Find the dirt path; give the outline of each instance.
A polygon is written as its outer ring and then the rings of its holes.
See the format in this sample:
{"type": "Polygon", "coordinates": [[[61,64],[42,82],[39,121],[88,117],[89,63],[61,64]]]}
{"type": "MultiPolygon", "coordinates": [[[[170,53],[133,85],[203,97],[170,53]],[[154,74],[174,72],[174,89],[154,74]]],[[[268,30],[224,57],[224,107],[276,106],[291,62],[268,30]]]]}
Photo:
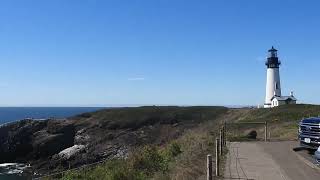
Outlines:
{"type": "Polygon", "coordinates": [[[225,179],[245,179],[268,180],[316,180],[320,179],[320,171],[311,167],[301,160],[295,153],[292,149],[297,146],[297,142],[289,141],[284,141],[280,142],[234,142],[229,144],[229,152],[226,164],[225,179]]]}

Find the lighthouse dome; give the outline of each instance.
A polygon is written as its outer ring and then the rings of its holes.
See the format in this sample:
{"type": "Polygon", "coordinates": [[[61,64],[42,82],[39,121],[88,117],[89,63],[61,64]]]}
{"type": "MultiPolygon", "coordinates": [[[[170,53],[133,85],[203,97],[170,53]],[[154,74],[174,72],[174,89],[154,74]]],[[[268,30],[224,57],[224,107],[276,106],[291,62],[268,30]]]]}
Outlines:
{"type": "Polygon", "coordinates": [[[268,50],[268,52],[279,51],[272,46],[272,48],[268,50]]]}

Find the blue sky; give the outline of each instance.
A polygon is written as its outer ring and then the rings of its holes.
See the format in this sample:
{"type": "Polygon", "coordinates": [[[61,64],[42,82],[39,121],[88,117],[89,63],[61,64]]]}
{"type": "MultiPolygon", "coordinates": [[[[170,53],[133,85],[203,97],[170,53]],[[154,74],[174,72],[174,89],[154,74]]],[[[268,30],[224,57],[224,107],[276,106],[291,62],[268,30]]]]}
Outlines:
{"type": "Polygon", "coordinates": [[[292,89],[300,102],[320,104],[319,90],[320,40],[320,1],[276,0],[261,1],[247,0],[203,0],[199,1],[191,0],[60,0],[51,1],[35,0],[5,0],[0,2],[0,106],[86,106],[109,105],[151,104],[201,105],[255,105],[263,103],[265,94],[266,69],[264,62],[267,50],[273,45],[279,50],[279,56],[282,61],[281,76],[283,94],[288,94],[292,89]]]}

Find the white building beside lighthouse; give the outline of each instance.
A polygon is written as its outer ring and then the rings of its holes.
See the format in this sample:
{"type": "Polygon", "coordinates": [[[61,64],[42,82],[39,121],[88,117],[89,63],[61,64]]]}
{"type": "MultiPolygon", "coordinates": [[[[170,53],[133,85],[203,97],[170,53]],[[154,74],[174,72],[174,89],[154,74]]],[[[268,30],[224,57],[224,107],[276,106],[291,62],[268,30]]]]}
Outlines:
{"type": "Polygon", "coordinates": [[[264,107],[269,108],[281,105],[288,104],[295,104],[297,100],[293,95],[293,92],[290,93],[290,96],[282,96],[281,91],[280,73],[279,68],[281,64],[280,60],[279,60],[277,55],[277,51],[272,45],[272,48],[268,51],[268,55],[267,60],[265,64],[267,67],[267,72],[266,93],[264,107]]]}

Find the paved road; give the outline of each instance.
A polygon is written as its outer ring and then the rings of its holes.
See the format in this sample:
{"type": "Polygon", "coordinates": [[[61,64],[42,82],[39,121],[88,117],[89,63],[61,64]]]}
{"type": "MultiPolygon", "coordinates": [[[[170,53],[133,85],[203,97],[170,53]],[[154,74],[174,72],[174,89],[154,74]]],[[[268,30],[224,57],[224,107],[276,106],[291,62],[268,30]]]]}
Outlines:
{"type": "Polygon", "coordinates": [[[297,147],[299,143],[292,141],[283,141],[279,142],[234,142],[229,144],[229,152],[226,164],[225,179],[242,179],[271,180],[320,180],[320,170],[313,165],[313,164],[307,160],[313,160],[308,153],[302,151],[298,153],[293,151],[293,148],[297,147]]]}

